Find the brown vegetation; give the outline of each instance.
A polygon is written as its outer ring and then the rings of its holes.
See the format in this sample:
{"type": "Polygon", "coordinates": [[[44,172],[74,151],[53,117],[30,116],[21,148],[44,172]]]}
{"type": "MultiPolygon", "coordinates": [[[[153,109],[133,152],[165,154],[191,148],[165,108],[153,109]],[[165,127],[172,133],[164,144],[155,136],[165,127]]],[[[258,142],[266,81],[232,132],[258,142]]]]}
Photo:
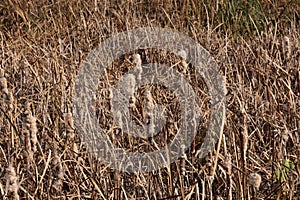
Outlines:
{"type": "MultiPolygon", "coordinates": [[[[45,0],[9,0],[0,2],[0,199],[199,199],[298,199],[300,195],[300,33],[300,2],[296,0],[217,1],[199,0],[133,1],[63,0],[59,1],[45,0]],[[192,37],[208,50],[218,64],[226,80],[227,94],[227,113],[224,133],[221,142],[220,150],[212,153],[207,158],[199,160],[195,155],[200,144],[207,125],[209,109],[205,113],[203,125],[190,150],[181,158],[170,166],[152,173],[144,174],[130,174],[119,172],[100,162],[88,152],[85,145],[77,135],[71,113],[72,105],[71,97],[74,86],[74,79],[82,62],[93,48],[106,38],[121,31],[146,26],[173,28],[192,37]]],[[[131,55],[126,55],[119,68],[111,68],[113,74],[110,81],[115,81],[137,62],[131,59],[135,53],[140,53],[143,64],[154,60],[172,64],[182,61],[177,71],[186,71],[186,65],[181,58],[168,52],[156,52],[151,50],[135,52],[131,55]]],[[[139,102],[144,91],[148,96],[149,105],[162,99],[159,88],[142,88],[134,101],[139,102]]],[[[113,133],[109,133],[113,142],[121,142],[123,148],[132,149],[143,141],[130,142],[130,137],[115,138],[113,133]]],[[[194,80],[195,91],[205,91],[202,80],[194,80]]],[[[105,115],[100,124],[107,128],[111,119],[105,115]]],[[[199,96],[199,101],[207,102],[207,92],[199,96]]],[[[109,98],[110,90],[103,95],[109,98]]],[[[202,108],[209,108],[208,104],[202,108]]]]}

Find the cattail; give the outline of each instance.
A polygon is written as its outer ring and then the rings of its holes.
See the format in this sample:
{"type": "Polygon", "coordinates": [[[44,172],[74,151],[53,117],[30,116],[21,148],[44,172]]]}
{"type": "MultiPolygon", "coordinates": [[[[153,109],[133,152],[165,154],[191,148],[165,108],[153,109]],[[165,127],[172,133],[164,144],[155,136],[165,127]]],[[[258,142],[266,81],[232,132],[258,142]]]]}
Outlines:
{"type": "Polygon", "coordinates": [[[14,106],[14,97],[12,92],[9,92],[7,97],[9,109],[13,110],[14,106]]]}
{"type": "Polygon", "coordinates": [[[7,80],[4,76],[4,70],[0,68],[0,99],[1,97],[8,102],[8,106],[11,111],[13,109],[14,101],[14,97],[12,92],[8,90],[7,84],[7,80]]]}
{"type": "Polygon", "coordinates": [[[147,112],[151,112],[153,108],[154,104],[153,103],[153,98],[151,93],[149,89],[146,89],[144,93],[144,95],[146,102],[146,110],[147,112]]]}
{"type": "Polygon", "coordinates": [[[27,117],[27,121],[29,124],[31,136],[32,148],[33,152],[36,152],[37,150],[37,141],[38,143],[37,134],[38,131],[36,123],[36,118],[33,116],[31,115],[27,117]]]}
{"type": "Polygon", "coordinates": [[[76,143],[74,141],[75,136],[74,131],[75,130],[74,121],[72,114],[73,113],[67,112],[69,113],[65,113],[64,116],[65,127],[66,129],[67,139],[72,142],[72,149],[74,153],[76,158],[77,158],[78,153],[79,151],[78,152],[78,147],[76,143]]]}
{"type": "Polygon", "coordinates": [[[227,81],[227,80],[226,76],[222,76],[223,82],[223,86],[224,94],[225,96],[228,92],[226,85],[227,81]]]}
{"type": "Polygon", "coordinates": [[[224,162],[225,167],[227,168],[227,172],[229,176],[230,176],[232,172],[232,168],[231,155],[229,154],[227,155],[226,156],[224,162]]]}
{"type": "Polygon", "coordinates": [[[7,96],[9,92],[8,93],[7,83],[7,79],[4,77],[0,77],[0,96],[4,98],[5,99],[7,99],[7,96]]]}
{"type": "Polygon", "coordinates": [[[246,119],[246,112],[244,108],[242,108],[242,142],[243,158],[244,162],[246,162],[246,155],[248,147],[248,133],[246,119]]]}
{"type": "Polygon", "coordinates": [[[155,125],[152,119],[150,119],[150,122],[148,128],[148,133],[150,137],[153,137],[155,133],[155,125]]]}
{"type": "Polygon", "coordinates": [[[252,185],[256,190],[260,190],[259,189],[261,182],[261,176],[257,173],[251,173],[249,176],[248,181],[249,185],[252,185]]]}
{"type": "Polygon", "coordinates": [[[141,81],[141,76],[143,71],[142,69],[142,65],[141,67],[142,63],[141,56],[138,54],[134,54],[133,57],[133,62],[135,65],[136,78],[139,84],[141,81]]]}
{"type": "Polygon", "coordinates": [[[185,145],[183,144],[180,146],[182,155],[180,161],[181,173],[184,181],[185,178],[186,172],[186,162],[187,156],[185,152],[185,145]]]}
{"type": "Polygon", "coordinates": [[[19,188],[18,178],[16,174],[15,169],[13,166],[9,165],[7,169],[6,170],[6,177],[7,181],[8,191],[13,193],[14,199],[18,200],[19,198],[18,192],[19,188]]]}
{"type": "Polygon", "coordinates": [[[292,53],[291,47],[291,43],[289,37],[285,36],[284,37],[283,46],[286,54],[286,58],[289,60],[291,57],[291,51],[292,53]]]}
{"type": "Polygon", "coordinates": [[[183,67],[183,73],[186,73],[187,71],[188,65],[186,61],[187,57],[186,51],[184,50],[180,50],[178,53],[178,54],[181,58],[181,63],[183,67]]]}
{"type": "Polygon", "coordinates": [[[0,99],[1,97],[4,98],[6,100],[8,99],[9,91],[7,85],[7,79],[4,77],[5,73],[4,75],[4,70],[0,68],[0,99]]]}
{"type": "Polygon", "coordinates": [[[128,74],[127,79],[126,77],[126,81],[127,85],[126,83],[127,91],[128,95],[130,96],[134,95],[135,90],[136,82],[135,76],[132,74],[128,74]]]}
{"type": "Polygon", "coordinates": [[[38,143],[37,134],[38,130],[37,128],[36,119],[32,114],[30,110],[30,104],[28,103],[26,104],[25,113],[26,117],[25,118],[25,125],[26,143],[26,149],[31,155],[33,149],[33,153],[37,151],[37,141],[38,143]]]}
{"type": "Polygon", "coordinates": [[[134,54],[133,57],[133,63],[134,63],[136,67],[141,66],[142,63],[140,54],[134,54]]]}
{"type": "Polygon", "coordinates": [[[26,103],[25,108],[25,110],[24,115],[25,113],[24,125],[25,143],[25,147],[27,155],[27,159],[28,167],[29,169],[30,164],[33,159],[34,151],[35,153],[37,149],[36,147],[37,141],[37,137],[36,135],[37,131],[36,122],[36,118],[32,116],[32,114],[30,110],[30,103],[26,103]]]}
{"type": "Polygon", "coordinates": [[[54,153],[53,164],[54,168],[56,168],[56,172],[55,177],[56,179],[53,186],[54,186],[55,189],[60,190],[63,183],[62,181],[64,176],[64,172],[60,157],[57,155],[57,151],[55,150],[54,149],[54,153]]]}
{"type": "Polygon", "coordinates": [[[27,154],[27,161],[29,167],[29,163],[33,160],[33,153],[31,145],[31,142],[30,131],[26,129],[24,132],[25,134],[25,146],[27,154]]]}
{"type": "Polygon", "coordinates": [[[123,127],[122,114],[119,110],[116,112],[116,125],[120,128],[122,128],[123,127]]]}
{"type": "Polygon", "coordinates": [[[133,74],[129,74],[126,81],[127,83],[127,92],[129,96],[129,106],[131,107],[135,107],[135,105],[136,99],[134,95],[136,82],[135,77],[133,74]]]}
{"type": "Polygon", "coordinates": [[[68,138],[68,139],[73,140],[75,136],[74,133],[74,122],[73,118],[72,113],[69,112],[64,114],[64,118],[66,129],[67,134],[68,138]]]}

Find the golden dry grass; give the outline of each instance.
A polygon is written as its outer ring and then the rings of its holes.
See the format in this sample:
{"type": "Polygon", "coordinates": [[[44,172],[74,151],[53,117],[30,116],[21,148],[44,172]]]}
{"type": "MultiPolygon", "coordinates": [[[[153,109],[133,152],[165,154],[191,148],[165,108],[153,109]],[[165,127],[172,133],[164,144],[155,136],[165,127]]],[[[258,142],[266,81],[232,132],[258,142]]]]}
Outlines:
{"type": "MultiPolygon", "coordinates": [[[[300,195],[300,60],[300,4],[298,0],[264,1],[218,1],[192,0],[176,1],[172,0],[138,1],[83,1],[10,0],[0,2],[0,170],[0,199],[183,199],[298,199],[300,195]],[[214,152],[205,159],[199,160],[195,155],[207,126],[207,117],[204,116],[203,125],[185,159],[180,159],[167,168],[148,174],[131,174],[115,171],[89,154],[84,144],[73,129],[73,123],[70,114],[72,106],[71,96],[75,77],[82,62],[93,48],[98,46],[100,42],[118,32],[144,26],[173,28],[190,36],[206,48],[214,58],[220,67],[220,71],[226,78],[227,96],[227,113],[224,133],[219,151],[214,152]]],[[[149,50],[140,52],[143,63],[155,61],[171,64],[178,62],[179,58],[170,53],[149,50]]],[[[114,82],[130,68],[130,55],[125,55],[123,60],[116,61],[111,69],[110,81],[114,82]]],[[[115,133],[108,132],[112,140],[123,148],[132,149],[144,142],[127,136],[121,137],[115,133]]],[[[206,90],[202,80],[193,80],[192,84],[199,95],[199,101],[205,102],[207,97],[206,90]]],[[[163,99],[159,94],[168,95],[168,92],[159,88],[151,88],[154,99],[158,102],[163,99]],[[165,93],[155,93],[155,89],[165,93]]],[[[100,123],[107,129],[111,119],[108,113],[100,123]]],[[[141,88],[137,99],[140,99],[145,88],[141,88]]],[[[98,114],[103,112],[104,107],[99,106],[98,114]]],[[[210,109],[207,100],[203,108],[210,109]]],[[[105,97],[108,93],[100,93],[99,97],[105,97]]]]}

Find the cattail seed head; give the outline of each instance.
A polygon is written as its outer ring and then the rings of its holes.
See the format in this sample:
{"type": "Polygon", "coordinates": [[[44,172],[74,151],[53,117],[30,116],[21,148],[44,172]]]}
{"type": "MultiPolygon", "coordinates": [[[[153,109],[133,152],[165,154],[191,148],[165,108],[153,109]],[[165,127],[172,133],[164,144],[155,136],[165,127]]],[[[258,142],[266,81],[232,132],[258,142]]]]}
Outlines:
{"type": "Polygon", "coordinates": [[[248,147],[248,135],[247,134],[243,134],[242,137],[242,144],[244,145],[242,145],[244,153],[246,154],[248,147]]]}
{"type": "Polygon", "coordinates": [[[257,173],[251,173],[249,176],[248,181],[249,185],[251,185],[257,190],[259,189],[261,182],[261,176],[257,173]]]}
{"type": "Polygon", "coordinates": [[[19,187],[18,178],[16,174],[15,169],[13,166],[9,165],[7,169],[6,170],[6,177],[8,185],[8,188],[9,192],[12,192],[14,196],[14,199],[19,199],[19,197],[18,193],[19,187]]]}
{"type": "Polygon", "coordinates": [[[227,80],[226,76],[222,76],[223,82],[224,89],[223,87],[224,91],[224,95],[226,95],[228,92],[226,85],[227,80]]]}
{"type": "Polygon", "coordinates": [[[8,93],[7,83],[7,79],[5,77],[1,77],[0,80],[0,91],[1,97],[3,94],[7,95],[8,93]]]}
{"type": "Polygon", "coordinates": [[[54,185],[53,185],[56,190],[60,190],[62,186],[63,182],[62,183],[64,176],[64,170],[61,162],[61,158],[57,155],[57,151],[55,150],[54,152],[53,165],[56,170],[55,172],[55,176],[56,180],[55,179],[54,185]]]}
{"type": "Polygon", "coordinates": [[[227,155],[226,156],[224,162],[225,165],[227,169],[228,174],[231,175],[232,169],[232,164],[231,155],[229,154],[227,155]]]}
{"type": "Polygon", "coordinates": [[[155,132],[155,125],[153,121],[154,120],[151,120],[149,125],[148,130],[149,136],[152,136],[150,137],[154,136],[155,132]]]}
{"type": "Polygon", "coordinates": [[[141,66],[142,62],[140,54],[134,54],[133,57],[133,63],[134,63],[136,67],[141,66]]]}
{"type": "Polygon", "coordinates": [[[141,64],[142,66],[142,62],[141,57],[139,54],[134,54],[133,57],[133,63],[135,64],[135,68],[134,68],[137,81],[139,83],[141,82],[142,74],[143,70],[141,64]]]}
{"type": "Polygon", "coordinates": [[[185,50],[180,50],[178,53],[178,54],[182,59],[181,58],[181,63],[183,67],[183,73],[186,73],[188,68],[188,65],[186,61],[187,57],[187,54],[185,50]]]}
{"type": "Polygon", "coordinates": [[[12,92],[9,92],[7,97],[9,108],[12,110],[14,107],[14,97],[12,92]]]}
{"type": "Polygon", "coordinates": [[[32,150],[31,143],[30,131],[27,129],[23,132],[25,132],[25,146],[27,154],[27,157],[28,161],[26,162],[30,163],[31,160],[32,162],[33,158],[33,154],[32,150]]]}
{"type": "Polygon", "coordinates": [[[73,118],[72,113],[69,112],[64,114],[64,118],[66,129],[67,134],[69,139],[72,139],[70,140],[74,139],[75,135],[74,134],[74,122],[73,118]]]}
{"type": "Polygon", "coordinates": [[[116,112],[116,125],[120,128],[122,128],[123,127],[122,114],[119,110],[116,112]]]}
{"type": "Polygon", "coordinates": [[[126,82],[127,92],[129,96],[133,96],[135,91],[136,80],[134,75],[132,74],[128,74],[127,79],[126,77],[126,82]]]}
{"type": "Polygon", "coordinates": [[[25,144],[26,150],[28,154],[28,164],[29,162],[29,161],[33,160],[33,155],[37,150],[37,145],[38,141],[37,137],[38,127],[37,129],[36,119],[32,114],[30,107],[31,105],[30,103],[26,103],[25,108],[24,115],[25,113],[24,126],[25,140],[25,144]]]}
{"type": "Polygon", "coordinates": [[[144,93],[144,97],[146,101],[146,111],[148,111],[148,112],[152,110],[154,106],[153,99],[152,95],[149,89],[146,89],[144,93]]]}
{"type": "Polygon", "coordinates": [[[245,108],[242,108],[242,116],[243,114],[242,121],[242,134],[241,132],[242,136],[242,149],[244,153],[244,157],[243,159],[247,158],[246,157],[246,155],[248,147],[248,141],[249,139],[247,126],[246,119],[246,112],[245,108]]]}
{"type": "Polygon", "coordinates": [[[27,117],[27,121],[29,125],[29,129],[31,136],[32,148],[33,152],[36,152],[37,150],[37,141],[38,143],[37,134],[38,131],[36,123],[36,118],[33,116],[31,115],[27,117]]]}
{"type": "Polygon", "coordinates": [[[11,111],[13,109],[14,103],[14,99],[13,94],[12,92],[8,90],[7,84],[7,80],[4,76],[4,70],[2,69],[0,69],[0,98],[2,98],[7,101],[8,107],[11,111]]]}
{"type": "Polygon", "coordinates": [[[37,151],[37,141],[38,143],[37,134],[38,130],[36,122],[36,117],[33,116],[31,111],[30,108],[30,103],[27,103],[25,106],[25,125],[26,143],[26,149],[29,153],[30,155],[37,151]]]}
{"type": "Polygon", "coordinates": [[[142,78],[142,74],[143,70],[141,66],[138,66],[134,69],[136,69],[136,78],[138,83],[140,83],[142,78]]]}

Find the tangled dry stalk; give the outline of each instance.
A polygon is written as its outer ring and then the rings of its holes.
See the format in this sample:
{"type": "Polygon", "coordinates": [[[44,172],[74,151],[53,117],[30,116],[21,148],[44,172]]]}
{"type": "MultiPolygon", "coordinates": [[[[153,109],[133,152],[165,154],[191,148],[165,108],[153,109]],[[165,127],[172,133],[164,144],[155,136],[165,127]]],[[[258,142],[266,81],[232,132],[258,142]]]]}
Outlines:
{"type": "Polygon", "coordinates": [[[283,1],[208,1],[204,0],[166,1],[104,1],[92,0],[84,1],[10,0],[0,2],[0,177],[0,199],[179,199],[298,199],[300,195],[300,58],[300,12],[300,4],[298,0],[283,1]],[[225,128],[219,150],[211,153],[207,158],[199,160],[196,155],[200,147],[209,119],[209,97],[206,86],[201,78],[193,76],[193,66],[189,66],[184,60],[184,56],[161,51],[150,50],[133,52],[115,61],[108,71],[107,77],[100,78],[97,106],[100,125],[105,128],[113,143],[125,149],[133,151],[144,146],[144,151],[150,151],[164,145],[172,139],[178,128],[175,122],[179,120],[178,111],[178,103],[170,91],[152,84],[139,89],[132,102],[131,113],[141,121],[146,122],[147,116],[141,102],[145,100],[150,110],[153,102],[166,105],[171,121],[163,134],[153,137],[153,141],[130,137],[111,125],[112,119],[109,111],[111,95],[107,84],[113,84],[130,69],[140,64],[138,53],[143,64],[155,61],[173,66],[191,80],[191,84],[197,93],[199,106],[203,114],[198,133],[189,151],[181,158],[170,166],[152,173],[144,174],[129,174],[117,171],[98,161],[89,153],[77,134],[72,117],[72,105],[71,96],[74,85],[74,79],[82,62],[90,51],[106,38],[121,31],[147,26],[173,28],[190,36],[206,48],[215,59],[226,81],[227,91],[227,114],[225,128]]]}

